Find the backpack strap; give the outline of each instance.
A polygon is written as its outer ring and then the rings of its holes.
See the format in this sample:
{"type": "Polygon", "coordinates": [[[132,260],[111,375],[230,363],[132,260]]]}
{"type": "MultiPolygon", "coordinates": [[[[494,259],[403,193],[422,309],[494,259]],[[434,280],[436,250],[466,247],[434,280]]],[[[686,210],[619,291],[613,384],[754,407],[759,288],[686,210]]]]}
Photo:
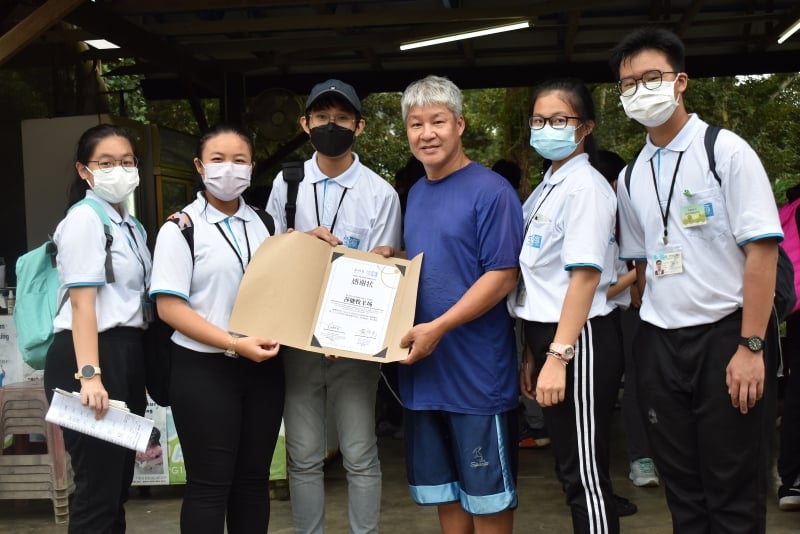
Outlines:
{"type": "Polygon", "coordinates": [[[75,204],[70,209],[82,204],[89,205],[95,212],[103,225],[104,233],[106,237],[106,243],[105,250],[106,254],[105,263],[105,275],[106,283],[113,283],[115,279],[113,272],[111,252],[111,248],[113,241],[111,222],[103,206],[98,202],[91,198],[85,198],[75,204]]]}
{"type": "Polygon", "coordinates": [[[714,148],[716,140],[721,129],[719,126],[713,125],[709,125],[705,132],[704,141],[705,149],[706,151],[710,169],[719,185],[721,186],[721,180],[716,170],[716,162],[714,148]]]}
{"type": "Polygon", "coordinates": [[[638,157],[643,147],[636,152],[636,153],[632,159],[628,164],[625,169],[625,174],[624,179],[626,190],[630,197],[630,185],[633,168],[638,157]]]}
{"type": "Polygon", "coordinates": [[[192,262],[194,263],[194,250],[193,227],[193,222],[189,214],[183,210],[178,212],[174,213],[167,218],[167,221],[176,224],[180,230],[189,248],[190,254],[192,258],[192,262]]]}
{"type": "Polygon", "coordinates": [[[274,221],[271,215],[266,211],[254,206],[250,205],[251,208],[258,216],[267,229],[270,236],[275,235],[275,226],[274,221]]]}
{"type": "Polygon", "coordinates": [[[298,193],[299,184],[304,178],[304,162],[300,161],[294,161],[292,162],[286,162],[281,165],[283,179],[287,186],[287,200],[285,205],[285,209],[287,224],[287,228],[294,228],[296,211],[297,208],[296,201],[298,193]]]}

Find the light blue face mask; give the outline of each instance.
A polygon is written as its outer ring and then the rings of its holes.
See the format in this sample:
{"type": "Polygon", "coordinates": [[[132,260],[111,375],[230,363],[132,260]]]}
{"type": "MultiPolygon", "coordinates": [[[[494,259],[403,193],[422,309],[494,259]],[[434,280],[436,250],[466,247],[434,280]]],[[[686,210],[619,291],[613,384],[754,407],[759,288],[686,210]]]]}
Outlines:
{"type": "Polygon", "coordinates": [[[530,144],[541,157],[553,161],[559,161],[568,157],[574,152],[578,145],[575,141],[575,135],[576,127],[569,125],[562,129],[554,129],[548,123],[543,128],[538,130],[531,129],[530,144]]]}

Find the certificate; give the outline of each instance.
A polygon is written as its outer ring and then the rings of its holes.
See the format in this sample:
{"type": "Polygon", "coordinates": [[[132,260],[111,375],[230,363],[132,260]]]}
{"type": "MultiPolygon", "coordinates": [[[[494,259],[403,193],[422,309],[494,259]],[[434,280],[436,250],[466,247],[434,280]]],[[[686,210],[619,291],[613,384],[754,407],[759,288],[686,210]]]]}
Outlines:
{"type": "Polygon", "coordinates": [[[294,232],[267,238],[255,253],[241,282],[228,327],[231,334],[254,336],[277,340],[281,345],[323,354],[385,363],[406,359],[409,349],[400,347],[400,340],[413,325],[419,276],[423,259],[421,254],[410,260],[398,258],[385,258],[379,255],[340,246],[334,247],[303,232],[294,232]]]}
{"type": "Polygon", "coordinates": [[[401,276],[400,270],[394,265],[385,265],[339,256],[332,264],[314,333],[316,339],[320,346],[341,349],[354,352],[377,353],[382,349],[390,314],[394,303],[401,276]]]}

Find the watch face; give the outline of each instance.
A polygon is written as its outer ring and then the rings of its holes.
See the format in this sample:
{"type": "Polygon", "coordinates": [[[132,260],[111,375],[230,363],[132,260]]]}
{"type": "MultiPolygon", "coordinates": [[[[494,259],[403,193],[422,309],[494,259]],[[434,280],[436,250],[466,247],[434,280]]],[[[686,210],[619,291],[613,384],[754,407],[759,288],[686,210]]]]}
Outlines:
{"type": "Polygon", "coordinates": [[[754,352],[759,351],[763,349],[763,342],[758,336],[753,336],[747,339],[747,345],[750,350],[754,352]]]}
{"type": "Polygon", "coordinates": [[[95,374],[94,366],[90,365],[84,365],[81,369],[81,376],[84,378],[92,378],[95,374]]]}
{"type": "Polygon", "coordinates": [[[563,356],[566,360],[570,360],[574,358],[574,351],[573,347],[569,346],[570,347],[565,348],[563,356]]]}

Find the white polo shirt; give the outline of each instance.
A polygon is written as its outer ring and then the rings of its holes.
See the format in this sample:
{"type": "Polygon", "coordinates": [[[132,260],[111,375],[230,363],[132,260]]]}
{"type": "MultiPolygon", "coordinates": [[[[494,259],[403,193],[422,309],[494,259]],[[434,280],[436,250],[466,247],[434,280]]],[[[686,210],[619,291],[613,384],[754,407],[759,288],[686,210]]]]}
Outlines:
{"type": "Polygon", "coordinates": [[[722,130],[715,144],[716,168],[721,180],[721,187],[711,172],[704,144],[704,135],[708,125],[693,114],[677,136],[664,148],[655,147],[649,138],[635,162],[628,191],[622,170],[618,182],[621,258],[647,262],[646,287],[640,312],[641,319],[662,328],[672,329],[713,323],[742,307],[745,255],[741,247],[749,242],[769,238],[782,239],[783,235],[773,194],[765,171],[757,155],[747,143],[733,132],[722,130]],[[680,247],[683,273],[654,276],[655,256],[665,252],[663,219],[674,175],[675,179],[667,225],[669,246],[680,247]],[[681,215],[699,205],[707,218],[704,224],[685,227],[681,215]]]}
{"type": "MultiPolygon", "coordinates": [[[[102,205],[110,220],[113,239],[111,246],[112,269],[115,280],[111,285],[106,283],[105,263],[106,259],[106,238],[101,220],[90,205],[81,205],[71,209],[57,227],[53,239],[57,247],[57,267],[61,284],[58,299],[59,304],[68,288],[75,287],[97,286],[96,313],[98,332],[103,332],[117,326],[143,328],[146,324],[142,315],[142,300],[152,267],[151,256],[146,244],[146,237],[124,209],[122,217],[108,202],[101,199],[89,189],[85,195],[102,205]]],[[[54,332],[72,329],[72,309],[69,298],[54,319],[54,332]]]]}
{"type": "MultiPolygon", "coordinates": [[[[349,248],[369,251],[377,246],[388,245],[398,251],[401,246],[401,214],[399,198],[392,186],[378,175],[360,163],[357,154],[353,153],[354,161],[344,173],[335,177],[329,177],[323,174],[317,163],[317,152],[304,163],[304,179],[299,184],[296,205],[295,230],[309,231],[320,225],[325,226],[349,248]]],[[[287,229],[285,207],[287,195],[287,186],[280,172],[274,180],[266,210],[275,219],[276,233],[284,233],[287,229]]]]}
{"type": "MultiPolygon", "coordinates": [[[[202,193],[198,193],[197,199],[182,210],[191,216],[194,229],[194,262],[185,238],[177,224],[167,221],[159,231],[155,245],[153,272],[150,295],[168,294],[177,296],[185,300],[196,313],[211,323],[227,331],[230,316],[244,271],[259,246],[270,234],[256,213],[240,198],[239,210],[230,218],[208,203],[202,193]]],[[[210,353],[222,351],[218,348],[200,343],[175,330],[171,338],[176,344],[194,351],[210,353]]]]}
{"type": "MultiPolygon", "coordinates": [[[[608,299],[609,304],[613,307],[617,307],[623,309],[629,309],[631,302],[630,286],[613,297],[608,299]]],[[[617,284],[620,277],[627,274],[629,271],[627,263],[621,260],[617,259],[619,249],[616,243],[609,249],[612,249],[615,255],[614,267],[615,275],[611,285],[617,284]]]]}
{"type": "Polygon", "coordinates": [[[518,298],[520,285],[508,295],[508,310],[513,316],[536,322],[555,323],[559,322],[572,268],[588,266],[601,271],[601,280],[595,292],[588,318],[608,314],[612,308],[607,302],[607,290],[614,276],[613,253],[609,252],[609,246],[613,239],[616,207],[614,193],[603,176],[590,165],[588,155],[582,154],[570,160],[554,173],[549,168],[542,182],[523,204],[523,216],[527,227],[520,256],[520,271],[524,284],[525,298],[518,298]]]}

